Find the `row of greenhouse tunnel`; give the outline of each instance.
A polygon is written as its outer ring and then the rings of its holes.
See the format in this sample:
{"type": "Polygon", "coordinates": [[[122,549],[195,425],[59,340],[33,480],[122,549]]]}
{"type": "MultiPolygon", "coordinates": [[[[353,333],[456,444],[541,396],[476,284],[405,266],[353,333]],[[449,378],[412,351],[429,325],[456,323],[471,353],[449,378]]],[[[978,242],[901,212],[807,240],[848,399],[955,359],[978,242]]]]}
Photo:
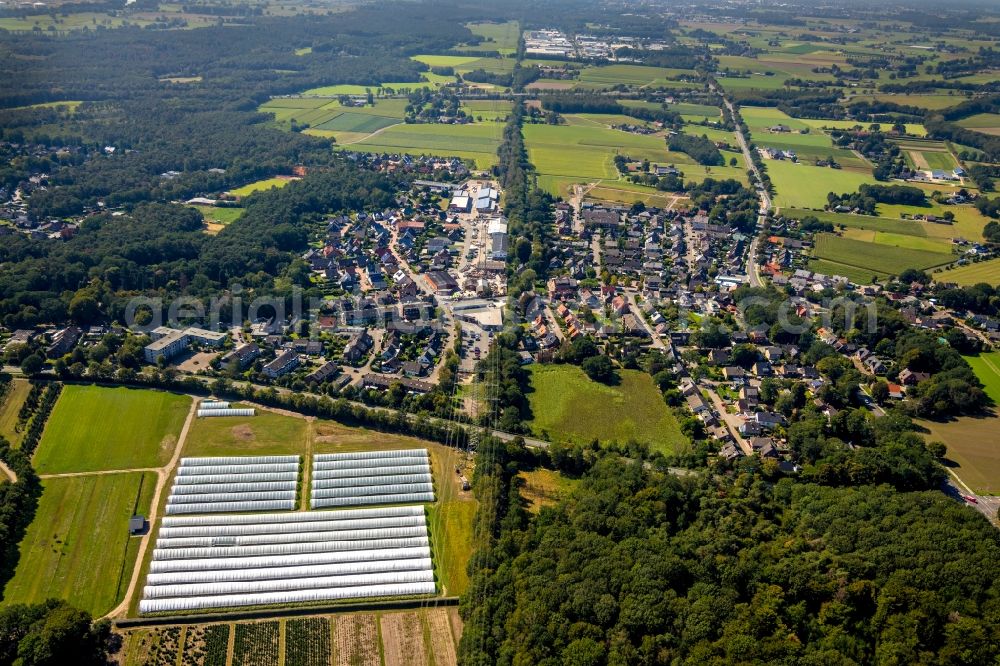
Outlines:
{"type": "Polygon", "coordinates": [[[296,511],[301,462],[300,456],[242,456],[181,459],[156,539],[139,609],[142,614],[373,598],[433,595],[436,589],[424,503],[435,501],[429,456],[426,449],[318,454],[313,457],[308,511],[296,511]]]}

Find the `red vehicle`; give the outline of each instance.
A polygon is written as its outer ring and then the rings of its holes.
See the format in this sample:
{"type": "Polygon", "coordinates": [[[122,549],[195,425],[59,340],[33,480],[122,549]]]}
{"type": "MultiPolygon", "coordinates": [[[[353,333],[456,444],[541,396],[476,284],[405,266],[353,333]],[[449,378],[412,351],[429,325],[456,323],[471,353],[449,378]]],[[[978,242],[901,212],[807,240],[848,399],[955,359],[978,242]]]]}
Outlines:
{"type": "Polygon", "coordinates": [[[963,499],[968,502],[974,504],[978,504],[978,498],[972,495],[963,495],[963,499]]]}

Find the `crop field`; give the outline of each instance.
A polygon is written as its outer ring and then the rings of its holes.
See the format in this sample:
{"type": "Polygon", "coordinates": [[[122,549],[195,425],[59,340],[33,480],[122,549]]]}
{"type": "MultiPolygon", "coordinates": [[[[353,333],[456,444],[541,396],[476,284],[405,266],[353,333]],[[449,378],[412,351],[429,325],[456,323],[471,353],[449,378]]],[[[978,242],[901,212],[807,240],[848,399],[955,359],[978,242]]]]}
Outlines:
{"type": "Polygon", "coordinates": [[[428,124],[399,125],[387,129],[375,136],[363,140],[351,146],[353,150],[365,150],[373,152],[402,152],[460,158],[473,160],[480,169],[488,168],[496,163],[496,153],[502,134],[502,128],[495,123],[456,125],[428,124]]]}
{"type": "Polygon", "coordinates": [[[811,258],[808,263],[809,270],[826,275],[832,275],[845,277],[855,284],[863,285],[870,284],[874,281],[887,279],[888,274],[881,272],[847,265],[821,259],[811,258]]]}
{"type": "Polygon", "coordinates": [[[378,629],[375,615],[368,613],[339,615],[334,618],[334,657],[336,666],[380,666],[381,660],[378,629]]]}
{"type": "Polygon", "coordinates": [[[614,64],[610,65],[588,66],[581,71],[577,87],[588,88],[599,88],[610,87],[621,84],[639,87],[667,87],[674,86],[678,82],[668,80],[681,74],[692,74],[694,70],[676,69],[624,64],[614,64]]]}
{"type": "Polygon", "coordinates": [[[473,117],[478,121],[480,118],[484,121],[503,121],[508,117],[512,110],[512,102],[505,100],[462,100],[461,108],[468,114],[473,117]]]}
{"type": "Polygon", "coordinates": [[[67,385],[64,389],[48,421],[34,459],[34,466],[41,473],[58,473],[159,467],[169,460],[191,403],[187,396],[160,391],[75,385],[67,385]]]}
{"type": "Polygon", "coordinates": [[[243,197],[248,196],[256,192],[283,187],[289,184],[294,179],[286,177],[276,177],[261,180],[248,184],[236,189],[230,190],[230,194],[239,197],[243,197]]]}
{"type": "Polygon", "coordinates": [[[912,149],[904,151],[908,161],[913,168],[924,170],[926,169],[951,171],[959,165],[953,155],[947,149],[935,150],[923,149],[925,150],[915,150],[912,149]]]}
{"type": "Polygon", "coordinates": [[[7,393],[0,404],[0,435],[7,439],[12,445],[17,446],[23,438],[23,433],[16,431],[19,412],[32,388],[27,379],[18,378],[12,380],[7,393]]]}
{"type": "Polygon", "coordinates": [[[677,197],[675,195],[639,185],[632,184],[625,181],[609,181],[605,184],[599,184],[588,192],[586,198],[607,202],[631,204],[641,202],[647,206],[664,208],[674,202],[677,197]]]}
{"type": "Polygon", "coordinates": [[[954,464],[953,470],[970,487],[977,493],[992,494],[1000,494],[1000,447],[997,443],[996,433],[1000,430],[1000,416],[995,415],[984,417],[962,417],[945,423],[921,420],[914,422],[930,431],[924,435],[929,440],[939,440],[947,445],[947,459],[954,464]]]}
{"type": "Polygon", "coordinates": [[[836,263],[876,272],[897,275],[907,268],[926,269],[950,263],[955,257],[951,253],[933,252],[884,245],[841,237],[831,234],[822,233],[815,236],[814,257],[836,263]]]}
{"type": "Polygon", "coordinates": [[[99,26],[105,28],[117,28],[127,25],[144,26],[152,22],[147,20],[113,17],[104,13],[82,12],[71,14],[67,16],[58,16],[53,20],[53,15],[47,14],[0,18],[0,30],[13,31],[33,31],[36,27],[47,32],[51,29],[55,31],[79,30],[85,27],[92,30],[99,26]]]}
{"type": "MultiPolygon", "coordinates": [[[[938,224],[919,220],[892,218],[888,216],[880,217],[842,213],[837,213],[829,211],[787,208],[782,210],[783,215],[797,219],[813,216],[822,221],[827,221],[837,226],[843,226],[849,229],[859,229],[901,235],[947,239],[961,234],[961,230],[955,225],[938,224]]],[[[950,207],[957,210],[962,207],[950,207]]]]}
{"type": "Polygon", "coordinates": [[[235,625],[232,666],[270,666],[279,662],[279,646],[280,638],[279,623],[275,621],[254,623],[240,623],[235,625]]]}
{"type": "Polygon", "coordinates": [[[340,131],[360,133],[371,133],[383,128],[400,123],[398,119],[388,117],[348,112],[344,112],[320,124],[312,126],[316,129],[336,132],[340,131]]]}
{"type": "Polygon", "coordinates": [[[381,633],[385,662],[402,666],[416,666],[428,663],[427,647],[425,643],[420,618],[416,613],[408,612],[382,614],[380,618],[381,633]]]}
{"type": "Polygon", "coordinates": [[[43,491],[36,515],[19,547],[20,559],[14,575],[4,590],[4,603],[39,603],[51,597],[58,597],[98,617],[116,606],[127,587],[136,558],[139,541],[128,536],[128,521],[135,511],[147,515],[157,476],[151,473],[128,473],[43,479],[43,491]]]}
{"type": "MultiPolygon", "coordinates": [[[[937,110],[947,108],[960,103],[965,100],[964,96],[941,94],[898,94],[881,93],[869,95],[860,95],[852,98],[852,102],[870,100],[891,102],[906,106],[914,106],[931,110],[937,110]]],[[[959,124],[963,124],[960,120],[959,124]]]]}
{"type": "Polygon", "coordinates": [[[440,86],[444,82],[454,82],[454,77],[440,77],[429,72],[424,72],[419,81],[383,82],[378,85],[344,84],[333,84],[305,90],[302,94],[306,96],[335,97],[342,95],[364,95],[368,92],[376,93],[380,89],[384,91],[394,91],[398,93],[417,90],[421,88],[432,88],[440,86]]]}
{"type": "Polygon", "coordinates": [[[908,234],[898,234],[890,232],[858,229],[848,229],[843,232],[843,237],[866,242],[904,248],[943,253],[950,253],[952,248],[951,242],[944,239],[908,234]]]}
{"type": "Polygon", "coordinates": [[[957,267],[953,269],[946,269],[933,275],[934,279],[940,282],[956,283],[961,286],[969,286],[980,283],[985,283],[995,286],[1000,285],[1000,259],[993,259],[957,267]]]}
{"type": "MultiPolygon", "coordinates": [[[[860,126],[866,129],[871,124],[850,120],[818,119],[799,119],[799,121],[812,128],[829,130],[836,129],[851,129],[860,126]]],[[[926,130],[922,124],[914,123],[904,123],[907,134],[921,137],[926,135],[926,130]]],[[[892,126],[882,123],[882,130],[885,131],[892,126]]]]}
{"type": "Polygon", "coordinates": [[[689,445],[676,420],[648,375],[638,371],[625,370],[621,372],[621,385],[609,386],[592,381],[578,367],[570,365],[531,365],[530,369],[533,392],[528,395],[533,415],[530,425],[533,432],[560,441],[588,442],[595,438],[603,442],[614,440],[623,443],[630,438],[650,444],[652,449],[670,453],[683,450],[689,445]]]}
{"type": "Polygon", "coordinates": [[[436,55],[417,55],[411,57],[411,59],[426,64],[431,67],[452,67],[457,69],[481,59],[479,56],[436,55]]]}
{"type": "Polygon", "coordinates": [[[965,118],[957,122],[960,126],[987,134],[1000,135],[1000,114],[990,113],[982,113],[965,118]]]}
{"type": "Polygon", "coordinates": [[[331,632],[329,618],[305,618],[285,621],[285,666],[329,666],[331,657],[331,632]]]}
{"type": "Polygon", "coordinates": [[[803,164],[797,164],[787,161],[768,160],[765,165],[777,193],[775,200],[777,207],[810,208],[822,208],[827,202],[827,194],[832,191],[838,193],[856,192],[861,184],[876,182],[870,174],[844,169],[840,170],[803,164]]]}

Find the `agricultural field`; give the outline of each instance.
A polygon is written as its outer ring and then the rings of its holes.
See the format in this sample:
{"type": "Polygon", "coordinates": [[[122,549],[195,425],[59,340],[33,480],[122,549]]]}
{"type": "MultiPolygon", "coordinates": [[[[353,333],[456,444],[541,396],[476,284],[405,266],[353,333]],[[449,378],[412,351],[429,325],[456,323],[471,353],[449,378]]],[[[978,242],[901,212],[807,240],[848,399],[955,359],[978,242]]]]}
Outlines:
{"type": "Polygon", "coordinates": [[[765,165],[776,190],[775,205],[781,208],[822,208],[827,202],[828,192],[844,193],[857,191],[860,185],[876,183],[871,174],[844,169],[834,169],[803,164],[798,164],[785,160],[765,160],[765,165]]]}
{"type": "Polygon", "coordinates": [[[453,448],[415,438],[344,426],[334,421],[321,420],[311,423],[310,440],[311,453],[337,453],[364,450],[425,448],[429,450],[435,487],[436,501],[428,507],[428,524],[434,549],[436,573],[445,595],[463,594],[468,585],[466,565],[472,553],[472,522],[477,504],[469,491],[462,491],[458,476],[455,472],[456,467],[467,468],[468,461],[464,453],[453,448]]]}
{"type": "Polygon", "coordinates": [[[255,192],[284,187],[295,179],[288,177],[276,177],[260,180],[229,191],[229,194],[240,198],[248,196],[255,192]]]}
{"type": "Polygon", "coordinates": [[[947,445],[947,459],[953,463],[953,471],[975,492],[985,494],[1000,494],[1000,448],[997,444],[996,434],[1000,428],[1000,416],[995,415],[984,417],[962,417],[946,422],[915,420],[918,425],[928,429],[924,436],[929,440],[939,440],[947,445]]]}
{"type": "Polygon", "coordinates": [[[191,405],[190,397],[161,391],[77,385],[69,385],[64,387],[47,423],[33,462],[40,474],[160,467],[169,460],[191,405]]]}
{"type": "Polygon", "coordinates": [[[499,122],[505,122],[512,110],[512,102],[505,100],[462,100],[461,108],[469,115],[476,119],[477,123],[480,119],[484,122],[490,121],[499,122]]]}
{"type": "Polygon", "coordinates": [[[867,100],[890,102],[906,106],[914,106],[931,110],[938,110],[957,105],[966,99],[960,95],[936,94],[901,94],[880,93],[876,94],[852,96],[852,102],[867,100]]]}
{"type": "Polygon", "coordinates": [[[533,391],[528,395],[533,416],[529,424],[533,432],[556,441],[588,442],[596,438],[604,443],[615,440],[621,443],[631,439],[650,444],[652,449],[668,453],[684,450],[689,445],[676,420],[648,375],[639,371],[625,370],[621,372],[621,385],[609,386],[592,381],[578,367],[570,365],[536,365],[529,366],[533,391]]]}
{"type": "Polygon", "coordinates": [[[850,239],[889,246],[943,253],[950,253],[952,248],[951,242],[944,239],[908,234],[898,234],[890,232],[855,229],[848,229],[842,232],[842,237],[850,239]]]}
{"type": "Polygon", "coordinates": [[[351,145],[351,150],[363,150],[373,152],[402,152],[450,157],[456,157],[473,161],[477,168],[484,169],[491,167],[496,163],[496,152],[502,137],[502,127],[498,122],[462,125],[424,124],[399,125],[388,128],[381,132],[351,145]]]}
{"type": "Polygon", "coordinates": [[[914,168],[920,170],[943,170],[949,172],[956,168],[958,165],[957,161],[950,151],[941,144],[941,149],[936,149],[929,147],[923,147],[919,149],[909,148],[911,147],[904,148],[904,155],[910,165],[914,168]]]}
{"type": "Polygon", "coordinates": [[[555,505],[559,501],[568,496],[578,481],[565,476],[558,471],[542,468],[519,472],[518,478],[521,482],[520,493],[522,497],[527,503],[528,510],[533,513],[538,513],[542,507],[555,505]]]}
{"type": "Polygon", "coordinates": [[[197,418],[193,421],[184,444],[183,455],[189,457],[239,455],[305,455],[309,426],[305,419],[258,409],[254,417],[197,418]]]}
{"type": "Polygon", "coordinates": [[[670,79],[683,74],[694,74],[693,70],[675,69],[625,64],[612,64],[610,65],[592,65],[583,68],[575,87],[595,89],[611,87],[622,84],[641,88],[654,87],[676,87],[684,84],[670,79]]]}
{"type": "Polygon", "coordinates": [[[672,206],[676,207],[684,199],[673,194],[638,185],[624,181],[609,181],[605,184],[602,180],[598,185],[589,190],[586,195],[587,199],[615,203],[632,204],[636,202],[641,202],[648,207],[655,207],[664,208],[672,206]]]}
{"type": "Polygon", "coordinates": [[[276,620],[256,623],[239,623],[235,625],[232,666],[269,666],[278,663],[280,637],[279,624],[276,620]]]}
{"type": "Polygon", "coordinates": [[[381,662],[379,635],[376,616],[370,613],[358,613],[360,614],[340,615],[333,618],[334,630],[334,654],[336,666],[380,666],[381,662]]]}
{"type": "Polygon", "coordinates": [[[8,17],[0,18],[0,30],[15,32],[32,31],[37,28],[47,33],[77,30],[85,28],[92,30],[99,28],[117,28],[131,25],[140,27],[150,24],[149,20],[114,17],[104,13],[83,12],[54,17],[50,14],[42,14],[19,17],[8,17]]]}
{"type": "Polygon", "coordinates": [[[18,378],[12,380],[7,393],[0,403],[0,435],[7,439],[12,445],[17,446],[23,438],[23,433],[17,431],[18,418],[19,412],[31,389],[29,380],[18,378]]]}
{"type": "Polygon", "coordinates": [[[284,622],[285,634],[285,666],[329,666],[331,657],[331,636],[330,621],[326,618],[303,618],[284,622]]]}
{"type": "Polygon", "coordinates": [[[35,517],[19,547],[20,559],[13,578],[7,583],[3,596],[5,604],[41,602],[51,597],[58,597],[97,616],[107,613],[119,602],[128,585],[137,554],[139,539],[128,537],[128,520],[136,512],[148,515],[157,476],[152,473],[128,473],[44,479],[42,496],[35,517]]]}
{"type": "Polygon", "coordinates": [[[504,55],[516,54],[520,31],[519,23],[515,21],[502,23],[471,23],[465,25],[474,34],[483,37],[483,41],[472,47],[475,50],[495,50],[504,55]]]}
{"type": "Polygon", "coordinates": [[[942,282],[955,283],[961,286],[969,286],[980,283],[985,283],[995,286],[1000,285],[1000,259],[993,259],[957,267],[953,269],[947,269],[934,273],[933,278],[937,281],[942,282]]]}
{"type": "MultiPolygon", "coordinates": [[[[848,238],[825,233],[816,234],[813,256],[830,263],[852,267],[884,276],[897,275],[907,268],[927,269],[946,264],[954,260],[954,254],[885,245],[848,238]]],[[[813,271],[826,272],[814,266],[813,271]]],[[[841,272],[831,272],[851,277],[841,272]]]]}
{"type": "MultiPolygon", "coordinates": [[[[667,150],[664,138],[659,136],[632,134],[609,128],[610,123],[630,121],[628,117],[597,114],[572,114],[566,116],[567,124],[558,126],[535,124],[525,126],[523,131],[530,160],[541,177],[563,177],[569,182],[591,182],[597,180],[617,180],[618,174],[613,162],[615,155],[622,154],[637,160],[647,159],[652,163],[674,165],[685,174],[685,180],[702,181],[705,177],[746,179],[744,170],[739,167],[720,166],[706,167],[697,164],[687,155],[667,150]]],[[[547,182],[540,179],[540,184],[547,182]]]]}
{"type": "Polygon", "coordinates": [[[958,121],[959,125],[966,128],[975,130],[982,133],[994,135],[1000,135],[1000,114],[990,113],[984,113],[968,117],[958,121]]]}

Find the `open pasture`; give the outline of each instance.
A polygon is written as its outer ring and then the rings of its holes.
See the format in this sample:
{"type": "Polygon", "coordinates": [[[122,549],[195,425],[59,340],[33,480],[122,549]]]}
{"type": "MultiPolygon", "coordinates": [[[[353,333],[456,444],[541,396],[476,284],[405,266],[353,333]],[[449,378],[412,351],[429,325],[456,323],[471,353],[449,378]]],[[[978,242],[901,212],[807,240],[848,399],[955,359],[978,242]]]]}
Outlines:
{"type": "Polygon", "coordinates": [[[530,425],[534,433],[548,436],[556,441],[588,442],[595,438],[603,442],[617,440],[620,444],[631,438],[649,444],[652,450],[671,453],[685,450],[689,445],[676,420],[648,375],[639,371],[625,370],[621,372],[621,385],[609,386],[592,381],[578,367],[570,365],[535,365],[529,366],[532,390],[529,397],[533,417],[530,425]]]}
{"type": "Polygon", "coordinates": [[[577,87],[598,89],[622,84],[641,88],[648,87],[669,87],[678,83],[670,79],[682,74],[693,74],[693,70],[676,69],[625,64],[612,64],[610,65],[594,65],[585,67],[580,73],[577,87]]]}
{"type": "Polygon", "coordinates": [[[1000,114],[992,113],[982,113],[959,120],[957,124],[963,127],[987,134],[996,135],[1000,135],[1000,114]]]}
{"type": "Polygon", "coordinates": [[[870,100],[894,103],[905,106],[913,106],[930,110],[938,110],[954,106],[966,99],[960,95],[936,94],[903,94],[877,93],[868,95],[859,95],[851,98],[851,103],[870,100]]]}
{"type": "Polygon", "coordinates": [[[39,473],[58,473],[159,467],[168,461],[192,402],[189,397],[162,391],[78,385],[69,385],[64,388],[48,421],[33,462],[39,473]]]}
{"type": "Polygon", "coordinates": [[[4,590],[4,604],[39,603],[51,597],[61,598],[97,617],[111,610],[124,594],[135,562],[139,540],[128,536],[128,519],[136,512],[147,515],[157,476],[151,473],[128,473],[43,479],[43,492],[35,517],[19,547],[20,559],[14,575],[4,590]]]}
{"type": "MultiPolygon", "coordinates": [[[[926,439],[942,441],[947,447],[946,459],[953,465],[952,469],[974,492],[986,494],[1000,494],[1000,447],[997,443],[996,433],[1000,430],[1000,416],[995,415],[980,417],[962,417],[946,422],[915,420],[918,425],[927,429],[926,439]]],[[[996,365],[995,354],[992,363],[996,365]]]]}

